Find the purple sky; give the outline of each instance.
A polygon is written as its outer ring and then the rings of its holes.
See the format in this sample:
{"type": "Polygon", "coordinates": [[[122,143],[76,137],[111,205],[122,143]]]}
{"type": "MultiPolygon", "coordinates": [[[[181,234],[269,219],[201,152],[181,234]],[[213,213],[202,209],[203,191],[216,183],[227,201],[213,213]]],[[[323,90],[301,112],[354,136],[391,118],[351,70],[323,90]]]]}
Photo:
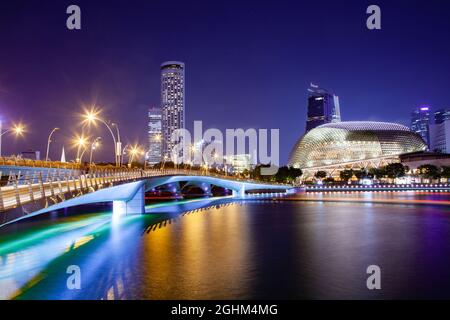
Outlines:
{"type": "MultiPolygon", "coordinates": [[[[165,60],[179,60],[186,62],[186,109],[187,125],[190,129],[194,120],[203,120],[204,127],[231,128],[279,128],[281,139],[281,159],[284,164],[297,138],[304,132],[306,111],[306,90],[311,80],[340,96],[342,120],[379,120],[409,123],[409,114],[414,106],[429,104],[433,109],[450,106],[450,1],[376,1],[382,11],[382,30],[370,31],[365,27],[366,9],[373,1],[318,1],[267,1],[245,0],[211,1],[59,1],[16,0],[0,2],[0,115],[4,121],[23,121],[29,128],[28,135],[18,140],[6,135],[3,140],[3,154],[17,153],[29,148],[45,151],[47,135],[55,125],[63,129],[55,135],[50,157],[58,160],[62,144],[66,145],[68,159],[75,157],[68,141],[75,133],[80,132],[77,115],[85,104],[97,103],[104,111],[104,118],[119,122],[124,142],[146,142],[147,110],[148,106],[160,106],[159,65],[165,60]],[[65,26],[67,5],[77,3],[82,9],[82,31],[68,31],[65,26]]],[[[104,137],[103,151],[97,158],[112,160],[111,138],[102,127],[91,135],[104,137]]]]}

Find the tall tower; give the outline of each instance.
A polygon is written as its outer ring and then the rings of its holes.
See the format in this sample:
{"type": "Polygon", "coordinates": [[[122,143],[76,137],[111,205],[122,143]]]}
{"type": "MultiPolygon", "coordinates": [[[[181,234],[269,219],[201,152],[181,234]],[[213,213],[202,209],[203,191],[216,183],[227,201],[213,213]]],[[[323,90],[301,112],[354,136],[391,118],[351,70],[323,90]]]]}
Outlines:
{"type": "Polygon", "coordinates": [[[162,135],[162,112],[160,108],[150,108],[148,111],[148,129],[149,147],[148,151],[146,155],[146,160],[148,164],[153,165],[158,163],[162,161],[162,144],[163,140],[162,135]]]}
{"type": "Polygon", "coordinates": [[[184,80],[185,70],[185,63],[174,61],[163,62],[161,66],[161,97],[162,119],[163,149],[163,156],[170,159],[174,144],[171,140],[172,134],[175,130],[185,128],[185,84],[184,80]]]}
{"type": "Polygon", "coordinates": [[[426,143],[429,148],[430,146],[429,124],[430,120],[430,106],[425,105],[418,107],[414,108],[411,117],[411,130],[419,134],[426,143]]]}
{"type": "Polygon", "coordinates": [[[445,121],[450,120],[450,108],[441,108],[443,109],[436,110],[434,113],[434,118],[435,124],[440,124],[444,122],[445,121]]]}
{"type": "Polygon", "coordinates": [[[320,125],[332,122],[340,122],[341,120],[339,101],[339,97],[327,91],[328,90],[323,89],[318,86],[311,83],[308,89],[308,100],[307,115],[306,132],[320,125]]]}

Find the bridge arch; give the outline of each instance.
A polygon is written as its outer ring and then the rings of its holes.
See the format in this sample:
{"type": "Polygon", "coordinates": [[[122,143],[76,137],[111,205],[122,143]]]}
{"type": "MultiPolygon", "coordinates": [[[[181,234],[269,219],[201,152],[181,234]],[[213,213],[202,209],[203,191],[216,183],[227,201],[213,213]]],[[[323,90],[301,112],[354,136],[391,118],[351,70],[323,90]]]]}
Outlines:
{"type": "Polygon", "coordinates": [[[145,202],[144,198],[145,192],[162,185],[184,181],[200,183],[205,183],[225,188],[233,191],[233,197],[241,197],[245,196],[245,191],[256,190],[275,190],[286,191],[291,188],[290,186],[276,185],[239,181],[208,176],[182,175],[169,175],[165,176],[159,176],[147,177],[140,180],[109,187],[85,194],[57,203],[45,207],[3,224],[0,227],[21,220],[53,211],[76,206],[97,203],[108,202],[112,202],[114,208],[119,208],[126,213],[135,213],[140,214],[145,213],[145,202]]]}

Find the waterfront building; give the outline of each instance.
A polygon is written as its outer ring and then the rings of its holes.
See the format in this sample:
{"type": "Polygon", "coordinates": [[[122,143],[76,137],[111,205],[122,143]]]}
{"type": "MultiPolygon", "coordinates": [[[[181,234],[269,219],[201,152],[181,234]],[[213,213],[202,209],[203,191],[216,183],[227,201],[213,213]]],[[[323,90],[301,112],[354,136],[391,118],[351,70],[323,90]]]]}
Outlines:
{"type": "Polygon", "coordinates": [[[253,167],[251,156],[250,154],[238,154],[234,155],[224,156],[224,163],[226,167],[228,172],[235,173],[241,173],[245,171],[245,170],[249,170],[250,171],[253,167]]]}
{"type": "Polygon", "coordinates": [[[323,124],[329,123],[340,122],[341,120],[339,101],[339,97],[335,95],[320,87],[311,83],[308,92],[307,120],[306,125],[306,132],[307,132],[314,128],[323,124]]]}
{"type": "Polygon", "coordinates": [[[412,171],[414,171],[422,165],[434,165],[438,167],[446,166],[450,166],[450,154],[446,154],[431,152],[416,152],[400,155],[399,158],[401,163],[406,166],[412,171]]]}
{"type": "Polygon", "coordinates": [[[153,165],[161,162],[162,160],[162,112],[160,108],[150,108],[148,111],[148,140],[149,144],[148,149],[146,156],[146,160],[148,164],[153,165]]]}
{"type": "Polygon", "coordinates": [[[430,146],[429,123],[430,125],[430,107],[425,105],[418,107],[414,108],[411,117],[411,125],[410,127],[412,131],[418,133],[422,138],[425,142],[428,147],[430,146]]]}
{"type": "Polygon", "coordinates": [[[450,153],[450,117],[448,120],[440,121],[433,124],[429,126],[430,144],[430,150],[434,152],[445,153],[450,153]]]}
{"type": "Polygon", "coordinates": [[[324,171],[337,176],[340,170],[351,168],[361,168],[376,167],[390,163],[399,161],[398,156],[402,154],[419,151],[425,151],[427,147],[420,135],[412,131],[403,125],[394,123],[363,121],[351,121],[325,124],[311,130],[297,141],[290,155],[288,165],[302,169],[305,173],[304,178],[318,171],[324,171]]]}
{"type": "Polygon", "coordinates": [[[176,61],[168,61],[161,64],[161,97],[162,119],[163,156],[170,158],[172,157],[172,151],[175,144],[171,139],[174,131],[178,129],[185,129],[185,67],[184,63],[176,61]]]}

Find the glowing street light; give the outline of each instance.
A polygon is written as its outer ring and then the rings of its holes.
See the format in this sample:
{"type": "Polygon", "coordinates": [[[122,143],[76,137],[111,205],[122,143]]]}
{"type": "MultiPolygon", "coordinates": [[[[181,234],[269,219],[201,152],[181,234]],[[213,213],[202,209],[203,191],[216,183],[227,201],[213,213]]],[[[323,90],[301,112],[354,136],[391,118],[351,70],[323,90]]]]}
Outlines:
{"type": "Polygon", "coordinates": [[[117,139],[111,127],[106,121],[99,117],[100,111],[100,110],[93,109],[91,110],[87,110],[83,116],[84,120],[83,119],[83,123],[95,125],[97,121],[101,123],[106,126],[106,127],[110,133],[113,139],[114,145],[114,150],[115,160],[116,166],[120,166],[121,162],[121,150],[120,134],[117,123],[112,123],[111,125],[116,127],[117,135],[117,139]]]}
{"type": "Polygon", "coordinates": [[[0,126],[0,157],[1,155],[1,149],[2,141],[1,141],[3,136],[8,133],[12,133],[17,136],[22,136],[25,131],[25,126],[19,123],[8,129],[3,132],[1,132],[1,123],[0,126]]]}
{"type": "Polygon", "coordinates": [[[96,137],[98,138],[95,138],[91,145],[90,155],[89,159],[89,163],[90,165],[92,164],[93,152],[95,150],[100,146],[100,143],[101,137],[96,137]]]}
{"type": "Polygon", "coordinates": [[[143,155],[144,153],[140,148],[138,145],[133,145],[135,146],[132,146],[129,152],[129,159],[128,166],[132,166],[131,165],[133,161],[136,156],[143,155]]]}
{"type": "MultiPolygon", "coordinates": [[[[85,137],[81,136],[74,138],[74,143],[76,147],[77,145],[77,151],[76,162],[81,163],[81,158],[80,154],[81,148],[84,148],[85,151],[86,148],[87,140],[85,137]]],[[[83,152],[84,155],[84,151],[83,152]]]]}

